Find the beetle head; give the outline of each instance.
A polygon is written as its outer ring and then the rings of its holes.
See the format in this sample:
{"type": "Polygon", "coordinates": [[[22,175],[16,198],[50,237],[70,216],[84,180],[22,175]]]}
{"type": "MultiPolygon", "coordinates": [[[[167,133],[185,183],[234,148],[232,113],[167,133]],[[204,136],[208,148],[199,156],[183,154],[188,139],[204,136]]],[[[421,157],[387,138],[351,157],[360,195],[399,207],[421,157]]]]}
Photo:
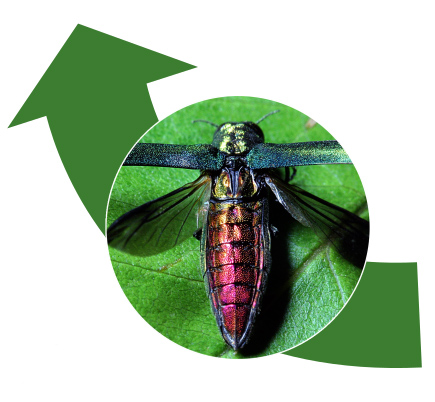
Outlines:
{"type": "Polygon", "coordinates": [[[221,151],[231,155],[243,155],[250,151],[254,146],[260,143],[264,143],[264,135],[260,127],[256,123],[250,122],[242,122],[238,123],[234,122],[228,122],[219,126],[214,135],[212,145],[221,151]]]}

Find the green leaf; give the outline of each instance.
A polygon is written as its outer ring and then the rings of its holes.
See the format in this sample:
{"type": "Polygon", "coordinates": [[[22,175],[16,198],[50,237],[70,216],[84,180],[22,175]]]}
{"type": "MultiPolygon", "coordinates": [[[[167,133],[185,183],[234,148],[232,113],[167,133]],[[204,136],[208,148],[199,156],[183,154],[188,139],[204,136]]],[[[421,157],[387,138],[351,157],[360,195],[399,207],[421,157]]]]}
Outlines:
{"type": "MultiPolygon", "coordinates": [[[[205,289],[200,266],[199,242],[192,237],[176,247],[160,254],[146,258],[132,256],[110,248],[112,263],[119,282],[128,299],[143,318],[166,337],[187,348],[207,355],[234,358],[263,356],[286,350],[303,342],[324,328],[341,310],[352,293],[361,275],[361,270],[342,258],[329,244],[323,243],[311,230],[297,223],[284,212],[273,224],[279,228],[279,235],[272,239],[272,267],[261,311],[257,319],[249,344],[241,351],[235,352],[223,341],[215,321],[205,289]]],[[[282,143],[333,139],[327,131],[317,123],[311,127],[307,116],[282,104],[257,98],[241,97],[226,97],[197,103],[178,112],[159,123],[141,141],[158,143],[189,144],[210,143],[215,128],[204,123],[190,124],[193,119],[205,119],[218,124],[228,121],[256,121],[271,110],[280,109],[280,113],[271,116],[261,123],[267,142],[282,143]]],[[[120,171],[112,191],[108,212],[108,226],[121,215],[135,207],[166,194],[197,178],[199,171],[154,167],[123,167],[120,171]]],[[[293,183],[324,199],[358,214],[367,219],[368,213],[364,190],[353,165],[330,165],[326,166],[309,166],[299,168],[293,183]]]]}

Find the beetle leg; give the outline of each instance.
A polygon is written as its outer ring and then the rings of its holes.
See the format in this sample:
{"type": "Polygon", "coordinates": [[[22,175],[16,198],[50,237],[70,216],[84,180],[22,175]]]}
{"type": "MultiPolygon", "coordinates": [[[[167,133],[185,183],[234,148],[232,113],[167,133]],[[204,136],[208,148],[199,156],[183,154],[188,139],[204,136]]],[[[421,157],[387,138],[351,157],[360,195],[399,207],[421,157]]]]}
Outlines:
{"type": "Polygon", "coordinates": [[[290,178],[290,174],[289,167],[286,166],[285,169],[285,174],[284,181],[287,182],[288,182],[290,178]]]}
{"type": "Polygon", "coordinates": [[[291,177],[289,171],[289,167],[286,167],[286,178],[287,180],[285,181],[290,182],[295,176],[297,171],[295,167],[293,165],[292,168],[292,172],[291,177]]]}
{"type": "Polygon", "coordinates": [[[270,224],[270,229],[272,233],[272,235],[276,237],[277,236],[279,231],[275,226],[271,225],[270,224]]]}
{"type": "Polygon", "coordinates": [[[285,167],[285,176],[284,180],[285,182],[289,182],[295,177],[296,173],[296,169],[293,165],[292,168],[292,173],[290,176],[290,169],[287,165],[287,167],[285,167]]]}
{"type": "Polygon", "coordinates": [[[193,234],[193,237],[197,239],[197,240],[201,240],[202,232],[202,228],[197,229],[193,234]]]}

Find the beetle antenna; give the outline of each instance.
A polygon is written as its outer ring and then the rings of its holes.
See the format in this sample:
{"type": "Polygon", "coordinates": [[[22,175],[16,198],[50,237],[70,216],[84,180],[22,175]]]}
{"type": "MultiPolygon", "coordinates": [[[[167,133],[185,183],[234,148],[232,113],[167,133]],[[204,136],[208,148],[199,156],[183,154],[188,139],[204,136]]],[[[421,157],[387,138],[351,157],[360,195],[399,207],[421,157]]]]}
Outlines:
{"type": "Polygon", "coordinates": [[[209,121],[205,120],[193,120],[192,123],[195,123],[200,122],[209,124],[216,127],[220,127],[218,125],[209,121]]]}
{"type": "Polygon", "coordinates": [[[279,110],[275,110],[271,112],[260,118],[256,123],[257,125],[262,121],[271,115],[275,114],[281,111],[279,110]]]}

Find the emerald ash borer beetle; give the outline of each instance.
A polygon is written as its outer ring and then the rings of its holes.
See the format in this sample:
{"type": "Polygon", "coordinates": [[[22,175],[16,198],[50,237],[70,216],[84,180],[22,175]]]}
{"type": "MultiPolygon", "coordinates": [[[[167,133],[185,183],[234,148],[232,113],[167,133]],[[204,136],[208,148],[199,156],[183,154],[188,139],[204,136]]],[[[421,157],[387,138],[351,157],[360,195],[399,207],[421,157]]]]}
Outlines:
{"type": "Polygon", "coordinates": [[[328,164],[352,164],[351,160],[337,141],[320,141],[280,144],[265,143],[264,135],[259,124],[275,110],[255,122],[227,122],[220,125],[204,121],[216,127],[212,144],[180,145],[138,143],[124,161],[123,166],[154,166],[201,170],[200,176],[196,180],[126,213],[117,219],[108,229],[108,242],[110,246],[134,255],[147,256],[167,250],[193,235],[200,240],[201,265],[213,312],[224,340],[236,351],[246,345],[260,308],[269,273],[272,267],[271,250],[271,239],[278,234],[269,217],[271,204],[279,202],[291,217],[303,225],[313,229],[318,236],[332,243],[343,256],[353,259],[362,267],[368,247],[369,222],[290,183],[298,166],[328,164]],[[285,168],[285,179],[278,173],[277,168],[285,168]]]}

